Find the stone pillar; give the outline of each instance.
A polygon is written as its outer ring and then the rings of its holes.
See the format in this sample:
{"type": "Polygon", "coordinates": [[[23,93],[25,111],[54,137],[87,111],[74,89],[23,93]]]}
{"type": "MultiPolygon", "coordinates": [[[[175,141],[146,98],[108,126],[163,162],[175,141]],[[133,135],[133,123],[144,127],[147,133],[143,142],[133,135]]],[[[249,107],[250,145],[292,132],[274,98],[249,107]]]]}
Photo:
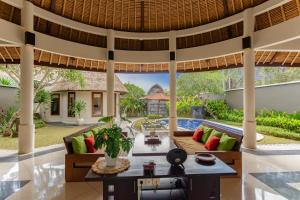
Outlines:
{"type": "Polygon", "coordinates": [[[115,83],[114,62],[114,31],[112,30],[108,30],[107,39],[108,61],[107,59],[107,82],[107,116],[114,116],[114,87],[115,83]]]}
{"type": "Polygon", "coordinates": [[[244,36],[243,40],[244,55],[243,59],[244,67],[244,93],[243,97],[244,109],[244,120],[243,124],[244,134],[243,144],[245,148],[256,149],[256,130],[255,107],[255,53],[253,47],[254,18],[253,11],[252,9],[248,9],[244,11],[244,36]]]}
{"type": "Polygon", "coordinates": [[[169,43],[170,59],[169,68],[169,87],[170,99],[169,118],[169,132],[170,136],[173,136],[174,131],[178,130],[177,129],[177,118],[176,99],[177,101],[176,92],[176,75],[177,71],[176,64],[176,35],[174,31],[172,31],[170,32],[169,43]]]}
{"type": "MultiPolygon", "coordinates": [[[[21,51],[20,68],[21,66],[20,84],[21,88],[20,93],[20,114],[19,137],[18,143],[19,149],[19,154],[23,154],[30,153],[34,151],[34,138],[35,129],[33,119],[33,112],[34,90],[33,79],[34,57],[34,48],[32,44],[28,44],[25,40],[25,44],[21,46],[21,51]]],[[[33,11],[33,5],[30,1],[23,0],[23,7],[21,13],[21,22],[24,29],[26,33],[33,33],[33,23],[34,18],[33,11]]]]}

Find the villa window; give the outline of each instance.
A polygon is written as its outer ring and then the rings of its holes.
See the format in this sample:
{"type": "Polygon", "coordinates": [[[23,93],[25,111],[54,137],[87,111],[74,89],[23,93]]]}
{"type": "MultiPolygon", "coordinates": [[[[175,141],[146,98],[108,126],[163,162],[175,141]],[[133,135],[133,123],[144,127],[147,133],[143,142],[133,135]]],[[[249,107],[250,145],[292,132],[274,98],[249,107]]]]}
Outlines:
{"type": "Polygon", "coordinates": [[[98,92],[92,92],[92,115],[93,117],[97,117],[102,116],[103,113],[102,112],[103,108],[102,110],[102,102],[103,100],[102,93],[98,92]]]}
{"type": "Polygon", "coordinates": [[[75,92],[68,92],[68,117],[75,117],[75,113],[73,112],[73,108],[75,104],[75,92]]]}
{"type": "Polygon", "coordinates": [[[51,115],[60,115],[60,94],[52,94],[51,97],[51,115]]]}

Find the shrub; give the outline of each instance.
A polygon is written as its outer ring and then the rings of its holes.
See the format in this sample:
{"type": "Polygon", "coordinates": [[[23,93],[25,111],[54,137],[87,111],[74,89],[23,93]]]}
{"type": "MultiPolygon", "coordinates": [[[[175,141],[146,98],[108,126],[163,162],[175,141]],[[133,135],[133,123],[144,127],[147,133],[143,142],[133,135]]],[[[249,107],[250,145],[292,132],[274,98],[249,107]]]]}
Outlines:
{"type": "MultiPolygon", "coordinates": [[[[267,110],[263,110],[259,112],[258,112],[256,117],[256,121],[258,125],[268,126],[272,127],[276,127],[292,131],[299,132],[300,134],[300,112],[292,114],[289,114],[285,112],[276,111],[272,110],[271,111],[267,110]]],[[[228,107],[226,103],[222,100],[215,100],[211,101],[206,102],[206,110],[210,115],[211,116],[216,119],[229,121],[233,122],[237,122],[241,123],[243,120],[243,111],[238,109],[232,109],[228,107]]]]}
{"type": "MultiPolygon", "coordinates": [[[[194,106],[201,106],[203,105],[203,101],[196,97],[192,97],[184,96],[180,98],[179,98],[176,103],[177,109],[177,113],[179,117],[191,117],[192,112],[191,108],[194,106]]],[[[167,104],[168,106],[166,107],[169,107],[169,103],[167,104]]]]}
{"type": "Polygon", "coordinates": [[[262,125],[267,126],[277,127],[293,131],[298,132],[300,133],[300,120],[287,118],[285,117],[257,117],[256,120],[258,125],[262,125]]]}

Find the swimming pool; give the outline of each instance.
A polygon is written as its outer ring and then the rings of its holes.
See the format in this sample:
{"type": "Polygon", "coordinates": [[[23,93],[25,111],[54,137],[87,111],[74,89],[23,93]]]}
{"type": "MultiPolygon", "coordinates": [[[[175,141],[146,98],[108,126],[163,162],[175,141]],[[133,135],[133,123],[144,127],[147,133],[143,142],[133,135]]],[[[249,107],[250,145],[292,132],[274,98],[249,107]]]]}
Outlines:
{"type": "MultiPolygon", "coordinates": [[[[185,129],[194,130],[202,124],[202,119],[195,119],[183,118],[179,118],[178,120],[177,118],[177,123],[178,127],[180,127],[185,129]]],[[[162,125],[167,125],[169,121],[168,119],[164,119],[160,120],[162,125]]]]}

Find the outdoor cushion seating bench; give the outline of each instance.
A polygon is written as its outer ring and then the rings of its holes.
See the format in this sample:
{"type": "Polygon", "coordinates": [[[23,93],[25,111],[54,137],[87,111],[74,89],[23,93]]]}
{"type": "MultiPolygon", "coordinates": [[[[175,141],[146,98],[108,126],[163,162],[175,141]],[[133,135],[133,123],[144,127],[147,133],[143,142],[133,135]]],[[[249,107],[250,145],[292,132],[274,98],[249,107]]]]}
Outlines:
{"type": "Polygon", "coordinates": [[[78,182],[85,181],[84,177],[90,169],[92,165],[99,157],[103,157],[104,155],[103,151],[99,150],[97,152],[93,153],[75,154],[73,150],[72,143],[72,138],[81,135],[86,132],[90,131],[94,128],[98,126],[99,125],[95,125],[91,126],[76,132],[63,138],[67,153],[65,156],[65,178],[66,182],[78,182]]]}
{"type": "Polygon", "coordinates": [[[236,138],[237,142],[231,151],[219,151],[217,150],[213,151],[209,151],[205,148],[203,144],[192,139],[194,131],[175,131],[173,139],[176,146],[183,149],[190,155],[197,153],[203,153],[208,152],[214,155],[230,166],[237,171],[238,174],[237,177],[241,177],[242,171],[242,154],[240,149],[243,137],[243,132],[241,129],[235,128],[218,123],[213,122],[205,120],[202,123],[202,124],[217,131],[224,133],[232,137],[236,138]]]}

